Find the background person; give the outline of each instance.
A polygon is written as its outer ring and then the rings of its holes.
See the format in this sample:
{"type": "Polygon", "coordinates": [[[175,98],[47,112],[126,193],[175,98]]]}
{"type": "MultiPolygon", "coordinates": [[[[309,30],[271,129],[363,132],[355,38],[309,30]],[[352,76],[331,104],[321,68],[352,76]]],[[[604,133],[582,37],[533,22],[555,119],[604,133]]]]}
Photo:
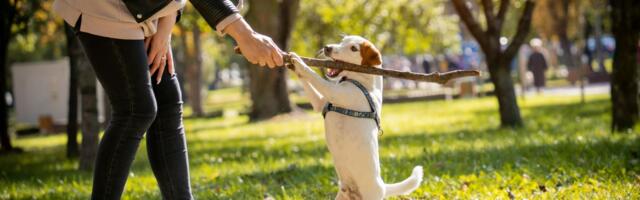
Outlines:
{"type": "Polygon", "coordinates": [[[531,40],[530,44],[533,50],[531,54],[528,59],[528,69],[532,72],[533,76],[534,85],[537,93],[540,93],[541,89],[545,87],[546,83],[545,73],[548,67],[546,60],[542,52],[542,40],[535,38],[531,40]]]}

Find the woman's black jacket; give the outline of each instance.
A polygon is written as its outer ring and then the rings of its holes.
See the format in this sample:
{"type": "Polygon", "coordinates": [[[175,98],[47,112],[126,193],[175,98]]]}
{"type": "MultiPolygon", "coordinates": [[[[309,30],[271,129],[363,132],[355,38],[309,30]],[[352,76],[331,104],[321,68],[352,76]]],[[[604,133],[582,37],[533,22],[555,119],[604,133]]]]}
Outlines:
{"type": "MultiPolygon", "coordinates": [[[[230,0],[189,0],[192,4],[209,24],[214,29],[217,24],[225,18],[233,14],[238,12],[238,10],[230,0]]],[[[135,19],[139,23],[144,21],[169,4],[172,0],[122,0],[135,19]]],[[[181,12],[180,11],[178,17],[179,17],[181,12]]]]}

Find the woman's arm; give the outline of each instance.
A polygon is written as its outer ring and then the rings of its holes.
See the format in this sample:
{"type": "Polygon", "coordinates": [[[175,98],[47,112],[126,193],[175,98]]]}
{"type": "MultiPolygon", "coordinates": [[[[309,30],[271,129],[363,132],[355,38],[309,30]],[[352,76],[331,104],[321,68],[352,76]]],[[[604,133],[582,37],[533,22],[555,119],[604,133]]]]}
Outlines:
{"type": "Polygon", "coordinates": [[[230,0],[191,0],[192,4],[208,23],[211,27],[220,32],[229,34],[230,36],[234,38],[243,54],[249,62],[263,66],[267,66],[272,67],[284,65],[282,55],[284,54],[270,37],[255,32],[247,22],[238,15],[238,10],[230,0]],[[226,27],[221,27],[219,26],[221,22],[225,22],[226,27]],[[231,20],[227,19],[229,18],[234,18],[231,20]],[[230,24],[226,25],[227,21],[230,24]]]}
{"type": "Polygon", "coordinates": [[[284,54],[270,37],[255,32],[244,19],[239,19],[232,23],[224,29],[224,32],[228,34],[235,39],[244,57],[252,63],[262,66],[268,66],[272,68],[278,66],[284,66],[282,54],[284,54]]]}
{"type": "Polygon", "coordinates": [[[239,13],[239,11],[235,5],[229,0],[189,0],[192,4],[198,11],[211,27],[215,29],[218,24],[226,18],[234,14],[239,13]]]}

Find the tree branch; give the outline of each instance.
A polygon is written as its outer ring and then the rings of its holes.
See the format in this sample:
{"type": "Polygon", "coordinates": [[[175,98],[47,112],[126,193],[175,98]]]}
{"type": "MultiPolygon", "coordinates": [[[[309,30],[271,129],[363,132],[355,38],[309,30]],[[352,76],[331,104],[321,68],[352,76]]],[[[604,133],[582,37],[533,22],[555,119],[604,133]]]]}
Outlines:
{"type": "Polygon", "coordinates": [[[515,54],[516,54],[526,38],[529,32],[531,26],[532,14],[535,7],[535,2],[532,0],[527,0],[518,24],[517,31],[511,42],[503,54],[503,59],[511,60],[515,54]]]}
{"type": "Polygon", "coordinates": [[[486,30],[489,35],[496,34],[496,33],[500,29],[498,29],[493,10],[494,10],[493,0],[481,0],[487,26],[487,30],[486,30]]]}
{"type": "Polygon", "coordinates": [[[505,17],[509,7],[510,1],[511,0],[501,0],[500,3],[498,12],[496,17],[497,19],[498,28],[499,30],[502,29],[502,26],[505,20],[505,17]]]}
{"type": "MultiPolygon", "coordinates": [[[[417,73],[405,71],[401,71],[365,66],[358,65],[350,63],[325,59],[320,59],[301,57],[301,58],[307,65],[312,66],[344,70],[368,74],[385,76],[397,78],[417,81],[432,82],[442,84],[446,84],[449,80],[459,78],[473,76],[479,76],[480,72],[476,70],[456,70],[442,73],[438,72],[428,73],[430,74],[417,73]]],[[[285,56],[285,63],[290,63],[291,56],[285,56]]],[[[290,64],[289,69],[294,69],[290,64]]]]}
{"type": "MultiPolygon", "coordinates": [[[[359,65],[345,62],[326,59],[321,59],[301,57],[302,61],[306,64],[312,66],[336,69],[344,70],[368,74],[378,75],[411,80],[417,81],[432,82],[442,84],[446,84],[449,80],[459,78],[473,76],[479,76],[481,71],[473,70],[456,70],[442,73],[436,72],[427,74],[393,70],[359,65]]],[[[294,70],[294,68],[291,64],[291,56],[287,53],[284,57],[284,63],[289,69],[294,70]]],[[[237,46],[234,51],[239,54],[243,54],[237,46]]]]}
{"type": "Polygon", "coordinates": [[[466,26],[467,28],[476,39],[476,40],[480,45],[483,49],[489,49],[488,38],[482,29],[479,24],[473,17],[471,14],[471,12],[463,0],[452,0],[455,9],[459,16],[466,26]]]}
{"type": "MultiPolygon", "coordinates": [[[[14,0],[13,4],[10,4],[8,0],[6,3],[8,7],[7,10],[7,18],[2,20],[7,20],[7,24],[5,24],[9,27],[2,27],[4,28],[8,28],[7,34],[7,38],[12,38],[13,36],[13,34],[12,27],[15,22],[17,14],[17,0],[14,0]]],[[[4,65],[4,63],[1,64],[4,65]]],[[[4,31],[6,30],[1,30],[4,31]]],[[[7,42],[8,44],[8,39],[7,42]]]]}

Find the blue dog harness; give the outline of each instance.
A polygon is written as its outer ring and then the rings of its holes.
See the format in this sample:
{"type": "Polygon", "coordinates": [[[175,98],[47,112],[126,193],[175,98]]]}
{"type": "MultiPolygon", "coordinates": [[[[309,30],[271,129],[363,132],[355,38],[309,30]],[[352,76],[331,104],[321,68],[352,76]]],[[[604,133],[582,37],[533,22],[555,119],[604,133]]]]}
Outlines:
{"type": "Polygon", "coordinates": [[[325,106],[322,113],[324,118],[326,117],[326,113],[331,111],[339,113],[345,115],[358,118],[366,118],[373,119],[376,123],[378,129],[381,135],[383,132],[380,126],[380,120],[378,115],[375,109],[375,105],[369,93],[366,89],[362,84],[355,80],[345,78],[340,82],[347,81],[352,83],[360,89],[363,93],[367,100],[371,110],[370,112],[366,112],[353,110],[341,107],[335,106],[332,103],[328,102],[325,106]]]}

